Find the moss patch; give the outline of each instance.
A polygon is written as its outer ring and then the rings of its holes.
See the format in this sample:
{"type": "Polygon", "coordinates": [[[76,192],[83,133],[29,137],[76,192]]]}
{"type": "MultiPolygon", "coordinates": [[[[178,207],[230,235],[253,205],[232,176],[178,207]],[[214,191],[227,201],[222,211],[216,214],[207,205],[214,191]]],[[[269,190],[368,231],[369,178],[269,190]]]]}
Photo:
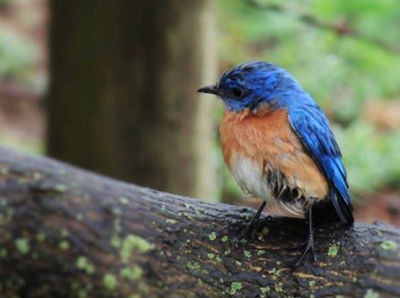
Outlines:
{"type": "Polygon", "coordinates": [[[123,240],[122,245],[120,252],[121,257],[124,262],[127,262],[130,258],[131,255],[133,251],[137,251],[141,253],[147,252],[148,251],[154,248],[154,245],[149,242],[143,238],[135,235],[130,234],[123,240]]]}
{"type": "Polygon", "coordinates": [[[275,287],[275,291],[279,293],[283,292],[283,284],[280,282],[276,284],[275,287]]]}
{"type": "Polygon", "coordinates": [[[281,272],[281,270],[279,269],[273,268],[267,272],[271,275],[272,275],[272,279],[275,280],[278,278],[281,272]]]}
{"type": "Polygon", "coordinates": [[[88,274],[93,274],[95,270],[95,268],[93,264],[84,256],[79,256],[77,259],[75,264],[77,268],[83,270],[88,274]]]}
{"type": "Polygon", "coordinates": [[[212,233],[208,235],[208,237],[210,241],[214,241],[217,237],[215,232],[212,232],[212,233]]]}
{"type": "Polygon", "coordinates": [[[261,287],[260,289],[261,295],[259,296],[263,298],[266,297],[267,293],[270,291],[270,287],[261,287]]]}
{"type": "Polygon", "coordinates": [[[118,282],[116,277],[112,274],[105,274],[103,278],[103,284],[106,289],[110,290],[114,290],[118,286],[118,282]]]}
{"type": "Polygon", "coordinates": [[[266,251],[264,250],[258,250],[257,253],[258,256],[264,255],[266,251]]]}
{"type": "Polygon", "coordinates": [[[186,268],[192,271],[199,271],[201,268],[199,264],[195,262],[189,262],[186,264],[186,268]]]}
{"type": "Polygon", "coordinates": [[[111,238],[110,242],[112,246],[116,248],[120,248],[121,244],[121,240],[119,236],[119,235],[114,233],[111,238]]]}
{"type": "Polygon", "coordinates": [[[379,298],[379,294],[371,289],[368,289],[363,297],[364,298],[379,298]]]}
{"type": "Polygon", "coordinates": [[[386,240],[388,241],[383,241],[380,245],[381,248],[385,250],[394,251],[396,250],[398,246],[395,242],[391,240],[386,240]]]}
{"type": "Polygon", "coordinates": [[[15,245],[19,253],[20,252],[22,254],[28,254],[30,251],[30,244],[28,239],[26,238],[19,238],[15,240],[15,245]]]}
{"type": "Polygon", "coordinates": [[[129,199],[125,197],[120,197],[119,200],[121,204],[125,205],[129,204],[129,199]]]}
{"type": "Polygon", "coordinates": [[[232,282],[230,286],[229,293],[232,295],[236,294],[239,290],[240,291],[243,287],[241,282],[232,282]]]}
{"type": "Polygon", "coordinates": [[[67,186],[63,184],[58,184],[54,186],[54,190],[60,193],[62,193],[66,191],[67,190],[67,186]]]}
{"type": "Polygon", "coordinates": [[[339,246],[337,244],[333,244],[329,247],[327,255],[332,258],[335,258],[337,255],[339,250],[339,246]]]}
{"type": "Polygon", "coordinates": [[[138,280],[142,277],[143,271],[139,266],[135,266],[131,267],[127,267],[122,269],[121,271],[121,275],[122,277],[132,281],[137,280],[138,280]]]}
{"type": "Polygon", "coordinates": [[[208,253],[207,255],[208,259],[214,259],[215,258],[215,254],[211,253],[208,253]]]}
{"type": "Polygon", "coordinates": [[[68,250],[70,246],[69,242],[65,240],[61,241],[59,244],[59,248],[62,250],[68,250]]]}

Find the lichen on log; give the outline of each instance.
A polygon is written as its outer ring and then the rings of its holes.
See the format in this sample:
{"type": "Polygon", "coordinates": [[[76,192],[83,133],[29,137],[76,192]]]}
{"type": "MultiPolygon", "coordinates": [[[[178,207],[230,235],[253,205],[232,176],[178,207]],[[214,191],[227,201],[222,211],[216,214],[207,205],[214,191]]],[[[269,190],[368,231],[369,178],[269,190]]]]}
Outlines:
{"type": "Polygon", "coordinates": [[[318,260],[315,264],[309,260],[296,271],[291,267],[301,253],[300,247],[306,236],[306,224],[300,220],[263,217],[264,225],[257,232],[254,239],[246,238],[237,246],[232,240],[255,212],[253,209],[220,204],[213,204],[124,183],[78,169],[46,158],[23,155],[0,147],[0,297],[80,297],[129,297],[350,297],[400,297],[400,230],[378,222],[372,225],[356,223],[352,229],[346,230],[334,225],[318,227],[315,232],[318,260]]]}

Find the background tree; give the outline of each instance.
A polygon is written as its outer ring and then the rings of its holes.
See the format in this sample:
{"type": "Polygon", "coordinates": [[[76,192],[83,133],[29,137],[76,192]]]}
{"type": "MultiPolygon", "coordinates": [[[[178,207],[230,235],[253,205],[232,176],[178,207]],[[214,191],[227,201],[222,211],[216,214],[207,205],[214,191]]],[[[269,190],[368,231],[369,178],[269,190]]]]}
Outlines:
{"type": "Polygon", "coordinates": [[[80,166],[140,184],[177,193],[206,198],[213,195],[215,179],[211,152],[213,137],[211,114],[213,99],[200,99],[195,90],[203,84],[214,80],[216,60],[215,47],[214,0],[193,1],[177,0],[165,2],[161,0],[155,1],[126,0],[114,1],[76,1],[51,1],[50,6],[52,17],[50,40],[50,65],[51,81],[47,104],[48,110],[48,154],[80,166]]]}

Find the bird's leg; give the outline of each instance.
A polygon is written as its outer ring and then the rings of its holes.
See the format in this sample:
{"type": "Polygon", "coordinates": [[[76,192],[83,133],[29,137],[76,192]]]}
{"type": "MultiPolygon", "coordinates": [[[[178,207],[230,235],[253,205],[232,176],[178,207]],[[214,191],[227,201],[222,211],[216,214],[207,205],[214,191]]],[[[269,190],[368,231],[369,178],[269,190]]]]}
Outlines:
{"type": "Polygon", "coordinates": [[[308,235],[308,241],[305,249],[298,261],[295,263],[294,267],[295,269],[302,264],[305,258],[311,250],[313,257],[315,263],[317,260],[314,248],[314,241],[312,223],[312,207],[309,208],[308,217],[308,228],[309,226],[308,235]]]}
{"type": "Polygon", "coordinates": [[[259,208],[258,209],[256,213],[252,218],[250,222],[246,225],[246,227],[242,229],[240,233],[235,240],[237,241],[235,242],[240,242],[241,239],[245,237],[248,233],[253,231],[262,212],[266,205],[266,203],[264,200],[263,202],[259,208]]]}

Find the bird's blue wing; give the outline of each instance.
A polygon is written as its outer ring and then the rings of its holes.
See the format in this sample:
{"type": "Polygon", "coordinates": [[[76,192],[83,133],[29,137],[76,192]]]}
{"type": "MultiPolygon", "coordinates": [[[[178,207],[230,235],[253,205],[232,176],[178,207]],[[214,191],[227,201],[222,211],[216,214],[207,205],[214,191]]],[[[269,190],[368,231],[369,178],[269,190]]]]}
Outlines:
{"type": "Polygon", "coordinates": [[[352,208],[350,196],[348,191],[348,187],[346,171],[342,162],[342,158],[340,150],[333,134],[329,127],[329,123],[322,110],[315,104],[307,104],[300,107],[294,107],[290,109],[288,115],[290,124],[311,156],[325,176],[329,185],[329,191],[328,196],[332,203],[341,221],[346,222],[350,224],[354,221],[352,213],[352,208]]]}

